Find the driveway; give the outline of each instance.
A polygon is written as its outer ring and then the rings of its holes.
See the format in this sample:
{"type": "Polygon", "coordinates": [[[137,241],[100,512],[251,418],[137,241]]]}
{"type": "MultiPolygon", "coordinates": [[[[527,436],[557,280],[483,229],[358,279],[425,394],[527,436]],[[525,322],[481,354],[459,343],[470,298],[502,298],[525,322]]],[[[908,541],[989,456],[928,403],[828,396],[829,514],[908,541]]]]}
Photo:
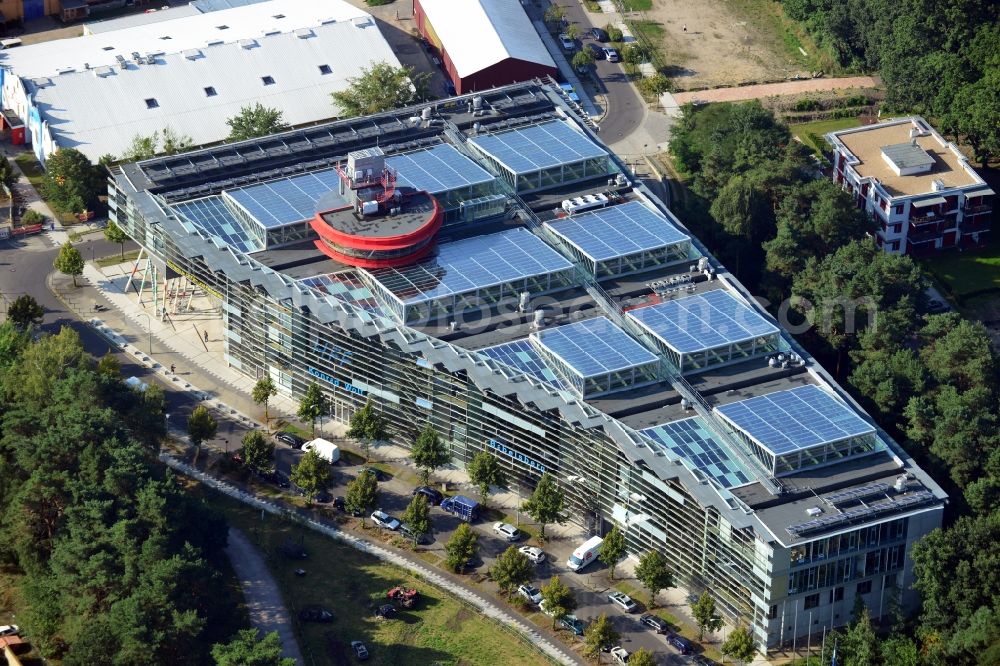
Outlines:
{"type": "Polygon", "coordinates": [[[305,664],[292,628],[291,618],[285,606],[278,587],[259,552],[240,530],[230,527],[228,543],[226,551],[241,585],[252,624],[263,633],[278,632],[283,648],[283,655],[295,659],[297,664],[305,664]]]}

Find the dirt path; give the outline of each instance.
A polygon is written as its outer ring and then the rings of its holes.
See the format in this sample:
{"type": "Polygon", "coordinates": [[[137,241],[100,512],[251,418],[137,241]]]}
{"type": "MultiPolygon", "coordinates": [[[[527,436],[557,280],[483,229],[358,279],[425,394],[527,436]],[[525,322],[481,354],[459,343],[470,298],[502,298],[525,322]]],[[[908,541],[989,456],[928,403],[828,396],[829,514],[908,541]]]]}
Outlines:
{"type": "Polygon", "coordinates": [[[283,647],[283,655],[294,658],[300,666],[305,663],[292,628],[291,618],[285,606],[278,587],[259,552],[241,531],[231,527],[229,531],[229,541],[226,551],[241,585],[252,624],[264,633],[278,631],[283,647]]]}
{"type": "Polygon", "coordinates": [[[740,101],[774,96],[798,94],[802,93],[857,88],[870,88],[880,86],[881,82],[875,77],[851,77],[849,78],[821,79],[810,79],[770,84],[756,85],[689,92],[675,93],[673,97],[679,105],[694,101],[711,102],[740,101]]]}

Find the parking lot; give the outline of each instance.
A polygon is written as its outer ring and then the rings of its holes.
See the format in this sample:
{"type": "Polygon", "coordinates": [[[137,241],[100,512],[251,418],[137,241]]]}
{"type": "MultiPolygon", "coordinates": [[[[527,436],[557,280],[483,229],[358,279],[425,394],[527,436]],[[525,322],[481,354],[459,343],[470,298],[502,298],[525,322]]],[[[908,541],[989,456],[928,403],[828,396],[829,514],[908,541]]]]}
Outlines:
{"type": "MultiPolygon", "coordinates": [[[[539,588],[555,574],[574,590],[578,604],[575,615],[588,624],[605,612],[622,637],[619,643],[630,652],[643,648],[653,651],[659,664],[678,664],[695,663],[697,656],[682,656],[652,629],[639,623],[639,618],[645,611],[645,591],[632,595],[638,606],[636,612],[629,614],[608,601],[607,594],[615,588],[609,580],[607,567],[597,560],[579,573],[571,572],[565,565],[567,557],[587,536],[570,524],[563,528],[548,528],[549,537],[543,547],[546,554],[545,561],[536,565],[532,584],[539,588]]],[[[397,519],[402,515],[417,484],[416,471],[408,466],[375,462],[376,466],[386,473],[379,485],[379,508],[397,519]]],[[[501,515],[495,511],[490,511],[471,525],[479,537],[479,556],[466,571],[472,576],[485,575],[495,560],[510,544],[492,531],[492,521],[501,515]]],[[[432,532],[429,541],[420,547],[422,558],[431,561],[444,559],[444,546],[462,520],[438,507],[431,510],[432,532]]],[[[345,496],[348,483],[354,479],[364,465],[360,457],[348,453],[333,468],[333,477],[328,489],[332,497],[345,496]]],[[[303,453],[278,442],[275,453],[276,469],[287,475],[303,453]]],[[[478,499],[475,490],[453,483],[448,485],[448,494],[463,494],[478,499]]],[[[541,629],[549,630],[552,620],[539,612],[528,615],[541,629]]],[[[572,638],[568,631],[560,630],[557,637],[579,649],[581,638],[572,638]]],[[[539,545],[536,540],[523,532],[515,545],[539,545]]],[[[630,592],[639,591],[638,583],[633,579],[628,581],[630,592]]],[[[622,563],[616,572],[620,580],[628,564],[622,563]]],[[[497,594],[491,583],[484,591],[497,594]]],[[[676,614],[679,609],[667,608],[676,614]]]]}

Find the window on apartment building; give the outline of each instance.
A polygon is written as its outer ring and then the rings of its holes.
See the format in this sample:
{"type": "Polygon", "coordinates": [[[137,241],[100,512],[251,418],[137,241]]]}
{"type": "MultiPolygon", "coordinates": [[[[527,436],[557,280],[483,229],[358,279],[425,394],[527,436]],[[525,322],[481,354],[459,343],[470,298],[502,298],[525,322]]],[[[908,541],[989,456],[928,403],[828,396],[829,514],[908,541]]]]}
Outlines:
{"type": "Polygon", "coordinates": [[[872,581],[868,580],[869,581],[864,581],[858,584],[856,590],[856,595],[861,595],[870,593],[872,589],[872,581]]]}
{"type": "Polygon", "coordinates": [[[898,251],[900,248],[900,242],[899,240],[891,241],[890,248],[893,251],[898,251]]]}
{"type": "Polygon", "coordinates": [[[838,587],[829,591],[829,603],[833,603],[838,601],[842,601],[844,597],[844,587],[838,587]]]}
{"type": "Polygon", "coordinates": [[[903,204],[897,204],[899,205],[894,206],[894,213],[897,214],[902,214],[904,208],[903,204]]]}
{"type": "Polygon", "coordinates": [[[819,606],[819,593],[806,596],[804,600],[804,609],[808,610],[819,606]]]}
{"type": "Polygon", "coordinates": [[[778,612],[778,605],[772,605],[769,610],[767,617],[772,620],[777,618],[778,612]]]}
{"type": "Polygon", "coordinates": [[[893,225],[893,233],[894,233],[898,234],[902,232],[902,223],[897,223],[893,225]]]}

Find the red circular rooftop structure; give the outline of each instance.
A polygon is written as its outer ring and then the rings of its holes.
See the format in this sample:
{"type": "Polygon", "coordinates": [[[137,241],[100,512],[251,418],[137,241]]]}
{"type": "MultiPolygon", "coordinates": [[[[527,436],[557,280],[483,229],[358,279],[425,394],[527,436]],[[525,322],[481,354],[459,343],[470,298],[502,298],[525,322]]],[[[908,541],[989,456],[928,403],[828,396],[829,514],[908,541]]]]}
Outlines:
{"type": "Polygon", "coordinates": [[[386,168],[374,178],[370,172],[366,179],[351,178],[338,167],[345,186],[358,191],[354,203],[335,209],[318,212],[309,223],[320,237],[316,242],[317,248],[331,259],[347,265],[365,268],[397,267],[414,263],[427,256],[433,250],[435,237],[443,222],[443,212],[436,198],[427,192],[398,190],[395,186],[395,174],[386,168]]]}

